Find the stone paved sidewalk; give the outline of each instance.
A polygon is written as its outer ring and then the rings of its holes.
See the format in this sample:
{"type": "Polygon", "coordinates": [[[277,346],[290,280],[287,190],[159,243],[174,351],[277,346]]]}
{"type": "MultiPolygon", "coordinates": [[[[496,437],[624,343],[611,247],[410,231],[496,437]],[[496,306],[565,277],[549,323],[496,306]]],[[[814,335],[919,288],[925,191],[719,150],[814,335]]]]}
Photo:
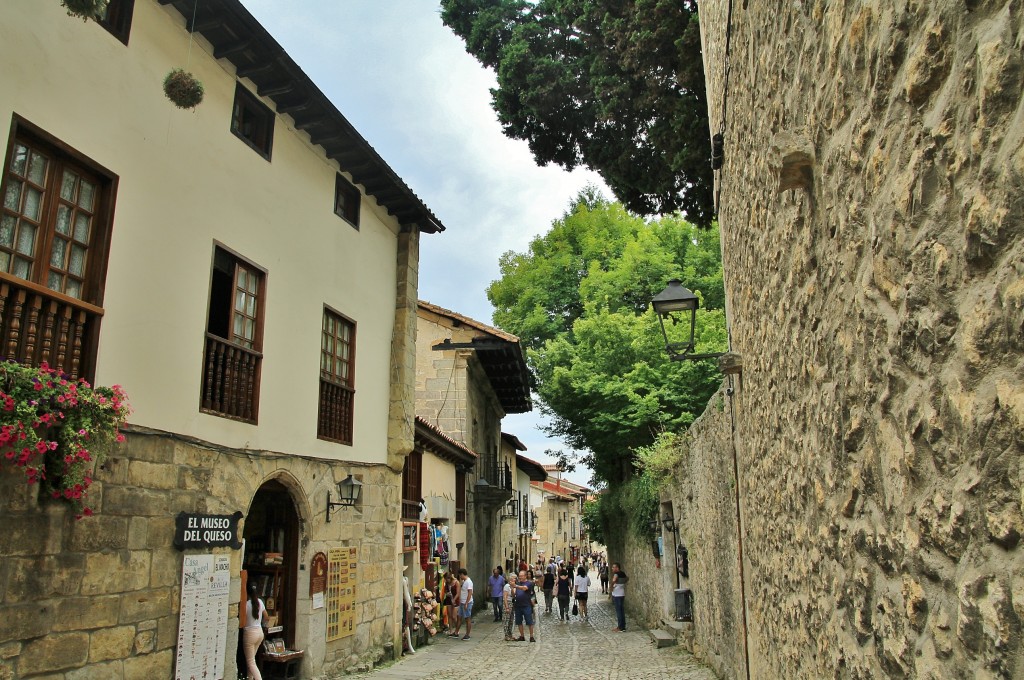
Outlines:
{"type": "Polygon", "coordinates": [[[466,641],[437,636],[429,644],[388,667],[362,674],[342,677],[372,680],[493,680],[512,678],[519,680],[559,679],[586,680],[715,680],[715,675],[678,646],[657,650],[646,630],[629,630],[623,633],[614,632],[614,611],[610,601],[599,592],[590,604],[590,620],[560,623],[556,614],[541,614],[536,643],[504,641],[502,628],[493,622],[490,610],[483,612],[475,619],[472,640],[466,641]]]}

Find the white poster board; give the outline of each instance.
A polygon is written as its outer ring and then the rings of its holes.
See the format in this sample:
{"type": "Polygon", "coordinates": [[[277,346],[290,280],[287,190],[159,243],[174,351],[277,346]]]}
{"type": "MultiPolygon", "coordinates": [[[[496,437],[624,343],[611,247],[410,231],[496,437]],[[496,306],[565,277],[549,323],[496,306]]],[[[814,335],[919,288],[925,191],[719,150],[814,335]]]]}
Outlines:
{"type": "Polygon", "coordinates": [[[217,556],[209,555],[185,555],[183,565],[175,680],[219,680],[223,678],[227,628],[228,598],[230,586],[230,557],[225,555],[217,556]]]}

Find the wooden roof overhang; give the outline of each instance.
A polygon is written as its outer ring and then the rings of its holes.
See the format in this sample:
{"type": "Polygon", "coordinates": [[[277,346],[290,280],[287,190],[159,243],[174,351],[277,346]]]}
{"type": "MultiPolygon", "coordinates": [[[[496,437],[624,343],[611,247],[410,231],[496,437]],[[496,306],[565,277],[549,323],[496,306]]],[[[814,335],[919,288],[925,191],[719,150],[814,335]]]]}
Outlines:
{"type": "Polygon", "coordinates": [[[336,161],[338,165],[404,227],[435,234],[446,229],[441,222],[358,132],[258,21],[236,0],[204,0],[198,4],[193,0],[157,0],[162,5],[170,5],[186,19],[186,28],[202,36],[212,45],[215,59],[225,59],[234,65],[238,78],[247,78],[255,84],[259,95],[273,100],[277,113],[289,115],[294,121],[294,128],[307,132],[312,143],[322,147],[327,157],[336,161]]]}
{"type": "Polygon", "coordinates": [[[548,478],[548,474],[544,468],[543,465],[517,453],[516,458],[517,468],[526,473],[531,481],[536,482],[545,482],[548,478]]]}
{"type": "Polygon", "coordinates": [[[453,342],[449,339],[432,346],[432,350],[439,351],[461,349],[470,349],[474,350],[502,407],[506,413],[524,413],[532,410],[529,375],[520,343],[491,337],[478,337],[469,342],[453,342]]]}

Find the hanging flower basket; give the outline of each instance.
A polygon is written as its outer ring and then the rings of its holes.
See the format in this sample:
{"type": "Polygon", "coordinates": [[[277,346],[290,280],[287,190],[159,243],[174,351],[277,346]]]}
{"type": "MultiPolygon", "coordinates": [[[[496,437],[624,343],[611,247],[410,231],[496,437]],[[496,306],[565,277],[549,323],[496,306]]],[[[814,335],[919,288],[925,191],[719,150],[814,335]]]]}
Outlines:
{"type": "Polygon", "coordinates": [[[125,440],[120,431],[131,411],[124,392],[118,384],[110,388],[89,385],[85,380],[73,381],[44,364],[37,368],[8,361],[0,364],[0,464],[22,469],[29,485],[39,485],[46,496],[69,503],[79,517],[93,513],[86,503],[94,469],[111,447],[125,440]]]}
{"type": "Polygon", "coordinates": [[[177,107],[185,109],[192,109],[202,102],[204,94],[204,90],[200,81],[192,74],[182,69],[173,69],[166,77],[163,84],[165,94],[177,107]]]}
{"type": "Polygon", "coordinates": [[[84,20],[101,18],[107,7],[109,0],[61,0],[61,4],[65,7],[69,16],[77,16],[84,20]]]}

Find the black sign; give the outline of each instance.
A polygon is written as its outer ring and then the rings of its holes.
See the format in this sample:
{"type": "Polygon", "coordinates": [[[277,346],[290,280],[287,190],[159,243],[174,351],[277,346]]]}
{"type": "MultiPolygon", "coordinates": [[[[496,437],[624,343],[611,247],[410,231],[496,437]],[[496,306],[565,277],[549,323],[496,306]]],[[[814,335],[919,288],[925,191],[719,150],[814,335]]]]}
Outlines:
{"type": "Polygon", "coordinates": [[[177,515],[174,545],[177,549],[221,547],[229,546],[235,549],[242,548],[238,528],[242,513],[238,511],[231,515],[213,515],[189,513],[182,512],[177,515]]]}

